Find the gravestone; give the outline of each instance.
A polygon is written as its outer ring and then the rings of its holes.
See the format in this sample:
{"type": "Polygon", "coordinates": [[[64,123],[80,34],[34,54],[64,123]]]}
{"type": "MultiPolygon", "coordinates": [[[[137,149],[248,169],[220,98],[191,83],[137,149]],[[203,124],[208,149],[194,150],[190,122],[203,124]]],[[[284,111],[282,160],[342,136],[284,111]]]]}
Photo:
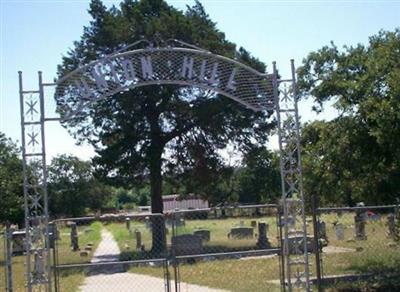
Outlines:
{"type": "Polygon", "coordinates": [[[21,254],[25,252],[26,251],[25,238],[25,230],[18,230],[16,231],[11,231],[12,233],[12,242],[13,240],[12,249],[12,253],[15,254],[21,254]]]}
{"type": "Polygon", "coordinates": [[[254,231],[252,227],[233,227],[235,228],[231,228],[230,232],[228,235],[229,238],[237,239],[252,238],[253,238],[254,234],[254,231]]]}
{"type": "Polygon", "coordinates": [[[126,224],[126,227],[130,234],[131,232],[131,222],[130,218],[126,218],[125,220],[126,224]]]}
{"type": "Polygon", "coordinates": [[[172,247],[174,250],[176,255],[201,254],[203,250],[203,246],[202,243],[203,241],[201,237],[196,235],[190,234],[185,234],[181,235],[173,236],[171,240],[172,247]]]}
{"type": "Polygon", "coordinates": [[[342,223],[338,223],[335,225],[335,229],[336,239],[340,241],[344,240],[344,225],[342,223]]]}
{"type": "Polygon", "coordinates": [[[56,240],[60,240],[60,233],[57,227],[56,223],[49,223],[48,228],[49,232],[49,236],[53,237],[56,240]]]}
{"type": "Polygon", "coordinates": [[[265,249],[270,248],[271,246],[268,240],[267,234],[268,226],[269,225],[264,222],[260,222],[258,225],[258,239],[257,244],[258,248],[265,249]]]}
{"type": "Polygon", "coordinates": [[[141,232],[139,230],[135,230],[136,246],[136,250],[141,250],[142,244],[141,236],[141,232]]]}
{"type": "Polygon", "coordinates": [[[395,238],[396,236],[396,218],[395,214],[391,213],[387,216],[387,225],[389,230],[388,231],[388,236],[391,238],[395,238]]]}
{"type": "Polygon", "coordinates": [[[183,226],[185,226],[185,219],[184,218],[180,218],[180,219],[176,221],[176,227],[183,226]]]}
{"type": "Polygon", "coordinates": [[[73,221],[70,225],[71,229],[70,236],[71,245],[70,245],[73,251],[75,251],[79,250],[78,236],[78,232],[76,223],[74,222],[73,221]]]}
{"type": "MultiPolygon", "coordinates": [[[[289,253],[292,254],[303,254],[304,252],[304,238],[302,233],[294,233],[290,235],[289,234],[288,241],[289,253]]],[[[310,236],[306,236],[307,243],[306,241],[307,252],[311,252],[311,253],[315,252],[315,250],[314,237],[310,236]]]]}
{"type": "Polygon", "coordinates": [[[318,235],[319,239],[322,239],[327,242],[328,241],[327,237],[326,224],[324,221],[318,221],[318,235]]]}
{"type": "Polygon", "coordinates": [[[365,233],[365,215],[362,213],[357,213],[354,218],[355,224],[355,239],[360,240],[366,240],[367,238],[367,237],[365,233]]]}
{"type": "Polygon", "coordinates": [[[58,232],[57,225],[54,223],[49,223],[48,227],[49,237],[49,242],[50,248],[55,248],[55,241],[60,239],[59,230],[58,232]]]}
{"type": "Polygon", "coordinates": [[[149,230],[151,230],[151,222],[149,216],[146,216],[145,219],[145,227],[149,230]]]}
{"type": "Polygon", "coordinates": [[[201,229],[194,231],[194,233],[193,234],[201,237],[203,241],[207,241],[206,242],[210,241],[210,230],[206,229],[201,229]]]}

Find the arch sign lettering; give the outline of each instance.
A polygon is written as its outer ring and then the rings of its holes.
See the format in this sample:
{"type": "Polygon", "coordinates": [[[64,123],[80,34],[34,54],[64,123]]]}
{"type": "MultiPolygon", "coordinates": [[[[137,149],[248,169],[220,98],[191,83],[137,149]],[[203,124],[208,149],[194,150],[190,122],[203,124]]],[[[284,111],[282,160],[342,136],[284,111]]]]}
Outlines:
{"type": "Polygon", "coordinates": [[[228,97],[256,111],[268,109],[272,109],[274,104],[272,80],[271,75],[261,73],[239,62],[201,50],[177,47],[168,47],[164,48],[153,48],[141,49],[115,54],[81,67],[61,78],[57,83],[56,95],[60,106],[64,108],[65,118],[71,117],[82,112],[85,107],[98,100],[132,88],[149,85],[175,84],[185,86],[191,86],[210,90],[228,97]]]}

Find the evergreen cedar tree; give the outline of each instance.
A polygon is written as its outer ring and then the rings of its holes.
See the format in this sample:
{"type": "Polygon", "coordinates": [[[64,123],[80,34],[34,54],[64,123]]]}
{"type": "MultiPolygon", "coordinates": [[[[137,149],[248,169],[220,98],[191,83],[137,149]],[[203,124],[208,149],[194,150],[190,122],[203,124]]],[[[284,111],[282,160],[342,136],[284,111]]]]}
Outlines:
{"type": "MultiPolygon", "coordinates": [[[[80,141],[88,141],[94,146],[97,155],[94,159],[98,174],[117,184],[127,186],[146,180],[150,180],[152,213],[163,214],[162,193],[162,184],[163,172],[172,171],[177,174],[183,174],[190,169],[197,175],[191,178],[206,191],[212,189],[214,178],[222,167],[222,160],[218,152],[229,144],[235,145],[239,151],[249,150],[253,145],[263,145],[273,124],[268,122],[269,112],[254,112],[227,98],[214,93],[188,87],[184,88],[172,85],[142,87],[116,94],[110,98],[100,101],[88,111],[86,118],[81,118],[65,123],[65,127],[80,141]]],[[[265,72],[265,65],[253,57],[243,48],[236,50],[236,46],[225,38],[224,33],[220,32],[199,2],[182,12],[160,0],[124,1],[117,7],[106,8],[100,0],[91,0],[89,12],[93,20],[85,28],[80,40],[74,43],[74,47],[64,58],[58,68],[58,77],[63,76],[79,66],[142,39],[151,41],[177,39],[197,46],[217,54],[236,59],[261,72],[265,72]]],[[[165,232],[162,219],[155,216],[153,220],[153,241],[152,252],[159,255],[165,248],[165,232]]]]}
{"type": "Polygon", "coordinates": [[[322,204],[329,203],[352,205],[361,201],[367,204],[393,204],[400,199],[400,50],[400,28],[392,32],[382,31],[371,37],[367,45],[358,45],[354,47],[346,47],[340,51],[333,43],[315,52],[310,53],[298,71],[298,85],[303,96],[313,98],[316,103],[315,110],[320,111],[327,101],[331,101],[341,114],[331,121],[315,121],[303,126],[303,165],[306,194],[318,194],[322,204]]]}

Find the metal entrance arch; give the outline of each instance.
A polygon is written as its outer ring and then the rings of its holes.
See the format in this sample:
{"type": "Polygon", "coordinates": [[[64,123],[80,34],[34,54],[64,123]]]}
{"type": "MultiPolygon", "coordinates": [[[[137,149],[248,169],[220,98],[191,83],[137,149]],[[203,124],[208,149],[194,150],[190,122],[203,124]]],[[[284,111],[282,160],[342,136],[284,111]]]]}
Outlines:
{"type": "Polygon", "coordinates": [[[38,76],[38,90],[23,90],[22,71],[19,75],[21,126],[23,157],[26,243],[26,283],[27,291],[43,290],[52,291],[49,228],[45,134],[45,123],[49,121],[64,121],[84,116],[87,109],[97,101],[122,91],[136,87],[150,85],[173,84],[203,88],[228,97],[255,111],[275,111],[278,127],[282,195],[281,202],[282,209],[281,224],[283,231],[283,240],[281,248],[281,258],[282,262],[281,279],[282,287],[290,291],[295,288],[310,290],[310,277],[308,253],[310,248],[305,215],[300,148],[300,136],[294,63],[291,61],[291,75],[289,79],[280,79],[275,64],[271,74],[264,74],[238,62],[174,40],[174,46],[167,45],[162,47],[150,46],[135,50],[129,50],[140,42],[84,66],[78,68],[54,83],[43,83],[41,71],[38,76]],[[45,114],[44,87],[55,87],[60,118],[47,118],[45,114]]]}

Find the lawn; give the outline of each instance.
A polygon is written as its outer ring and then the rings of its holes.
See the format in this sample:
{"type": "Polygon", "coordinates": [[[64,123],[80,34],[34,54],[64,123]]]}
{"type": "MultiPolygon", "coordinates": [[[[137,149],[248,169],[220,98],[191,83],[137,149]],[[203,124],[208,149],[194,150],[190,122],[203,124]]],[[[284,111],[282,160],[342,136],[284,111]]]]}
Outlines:
{"type": "MultiPolygon", "coordinates": [[[[58,250],[59,264],[79,263],[90,262],[91,255],[85,258],[81,258],[78,252],[72,252],[69,245],[70,243],[70,228],[63,226],[59,226],[60,238],[58,241],[58,250]]],[[[60,271],[60,285],[61,291],[76,291],[79,286],[85,277],[85,273],[83,271],[75,269],[69,269],[60,271]]],[[[80,246],[83,247],[88,243],[93,243],[95,248],[97,246],[101,238],[100,231],[102,227],[101,223],[96,222],[91,224],[90,226],[79,226],[78,229],[80,246]],[[92,230],[89,232],[84,232],[88,228],[92,230]]],[[[24,287],[25,283],[24,275],[25,273],[24,264],[26,256],[20,255],[18,256],[13,256],[13,279],[14,291],[25,291],[24,287]]],[[[4,255],[4,248],[3,239],[1,236],[0,252],[1,256],[0,261],[0,287],[3,288],[4,284],[4,278],[5,262],[3,261],[4,255]]]]}
{"type": "MultiPolygon", "coordinates": [[[[366,226],[367,240],[354,241],[354,213],[347,213],[338,220],[345,225],[345,241],[336,240],[334,224],[338,219],[336,214],[326,214],[321,217],[326,223],[330,248],[348,248],[350,252],[323,253],[323,275],[333,275],[375,272],[400,272],[400,246],[394,244],[387,236],[386,218],[383,214],[380,220],[368,222],[366,226]]],[[[267,281],[279,279],[279,268],[278,257],[262,259],[230,259],[207,261],[199,261],[195,263],[179,265],[180,278],[182,282],[202,285],[234,291],[271,291],[280,288],[267,281]]],[[[186,225],[177,229],[178,234],[192,233],[194,230],[203,228],[211,230],[211,240],[206,245],[206,250],[213,251],[230,250],[240,249],[251,250],[256,247],[256,239],[233,240],[227,238],[230,228],[241,225],[249,226],[252,219],[246,218],[236,218],[212,220],[186,220],[186,225]]],[[[135,251],[135,237],[133,231],[130,235],[124,223],[114,223],[106,226],[114,235],[122,251],[121,255],[123,259],[141,258],[135,251]]],[[[148,250],[151,246],[151,234],[143,222],[131,222],[131,230],[139,230],[142,235],[142,241],[148,250]]],[[[275,217],[263,217],[256,220],[267,222],[269,226],[268,236],[272,245],[277,245],[275,217]]],[[[131,267],[130,272],[147,274],[162,277],[162,267],[140,266],[142,267],[131,267]]],[[[315,276],[315,258],[310,256],[312,275],[315,276]]],[[[169,245],[171,241],[171,232],[169,232],[167,239],[169,245]]],[[[169,270],[173,275],[173,268],[169,270]]],[[[309,233],[311,228],[309,223],[309,233]]]]}
{"type": "MultiPolygon", "coordinates": [[[[326,222],[329,247],[334,250],[339,248],[346,249],[351,252],[344,252],[322,253],[324,275],[335,275],[374,272],[389,273],[400,271],[400,247],[387,237],[386,216],[382,215],[381,219],[376,221],[369,221],[366,226],[367,240],[354,241],[354,213],[347,213],[340,217],[339,221],[345,226],[345,240],[341,241],[336,239],[334,224],[339,218],[334,214],[325,214],[320,217],[326,222]]],[[[279,279],[279,268],[278,255],[273,257],[238,259],[212,259],[184,262],[180,264],[179,271],[182,291],[186,291],[185,283],[195,284],[234,291],[279,291],[279,286],[268,281],[279,279]]],[[[215,252],[239,250],[256,250],[256,237],[248,239],[231,239],[227,236],[231,228],[237,226],[251,226],[251,220],[263,221],[269,224],[268,236],[272,246],[277,246],[277,237],[276,218],[272,216],[253,219],[247,217],[223,219],[193,220],[186,219],[184,226],[180,227],[175,231],[179,234],[189,234],[198,229],[209,229],[211,233],[211,240],[205,244],[205,252],[215,252]]],[[[142,221],[131,221],[131,233],[127,230],[125,222],[103,223],[105,227],[113,234],[121,250],[120,258],[124,260],[149,258],[151,245],[151,229],[142,221]],[[140,231],[145,252],[136,252],[135,231],[140,231]]],[[[59,251],[59,264],[90,262],[91,256],[82,258],[79,253],[70,251],[69,227],[60,226],[61,239],[58,243],[59,251]]],[[[83,280],[87,271],[76,269],[67,269],[60,271],[60,279],[61,291],[76,291],[83,280]]],[[[82,249],[89,243],[93,243],[95,249],[100,239],[100,231],[103,225],[97,222],[87,226],[79,226],[79,243],[82,249]]],[[[14,256],[15,291],[23,291],[23,256],[14,256]]],[[[151,275],[162,279],[164,272],[162,267],[142,265],[130,267],[129,272],[151,275]]],[[[170,247],[172,232],[171,227],[167,225],[169,230],[167,236],[167,242],[170,247]]],[[[315,277],[315,269],[314,256],[310,257],[312,273],[315,277]]],[[[1,271],[0,280],[4,279],[4,265],[0,256],[1,271]]],[[[169,271],[173,280],[175,270],[170,266],[169,271]]],[[[142,286],[147,283],[137,283],[142,286]]]]}
{"type": "MultiPolygon", "coordinates": [[[[261,222],[266,222],[269,226],[269,238],[270,242],[273,246],[277,246],[277,240],[276,217],[262,217],[255,219],[251,219],[247,218],[212,219],[206,220],[185,220],[185,226],[181,226],[176,229],[176,234],[192,234],[194,230],[202,229],[206,229],[210,230],[211,236],[210,241],[204,244],[204,250],[207,252],[221,252],[241,250],[252,250],[256,249],[257,240],[256,236],[249,239],[228,239],[228,234],[231,228],[239,225],[250,226],[252,221],[255,220],[261,222]]],[[[143,221],[131,221],[131,232],[127,230],[125,223],[111,223],[105,226],[111,232],[118,243],[121,250],[121,260],[138,259],[150,256],[147,252],[140,254],[136,253],[136,244],[135,231],[140,231],[142,242],[148,252],[152,245],[151,236],[151,230],[147,228],[143,221]]],[[[168,231],[167,234],[167,243],[170,247],[172,232],[172,228],[167,224],[168,231]]],[[[255,229],[255,235],[257,232],[255,229]]]]}
{"type": "Polygon", "coordinates": [[[359,251],[331,254],[323,254],[323,267],[325,275],[332,275],[344,273],[359,273],[393,271],[400,272],[400,246],[387,236],[388,228],[386,225],[386,217],[384,214],[378,221],[368,221],[366,225],[366,230],[367,240],[354,240],[354,213],[347,213],[339,218],[334,214],[325,214],[320,218],[327,224],[327,234],[330,246],[352,249],[359,251]],[[334,224],[338,219],[345,227],[344,231],[345,239],[344,241],[337,240],[335,233],[334,224]]]}

